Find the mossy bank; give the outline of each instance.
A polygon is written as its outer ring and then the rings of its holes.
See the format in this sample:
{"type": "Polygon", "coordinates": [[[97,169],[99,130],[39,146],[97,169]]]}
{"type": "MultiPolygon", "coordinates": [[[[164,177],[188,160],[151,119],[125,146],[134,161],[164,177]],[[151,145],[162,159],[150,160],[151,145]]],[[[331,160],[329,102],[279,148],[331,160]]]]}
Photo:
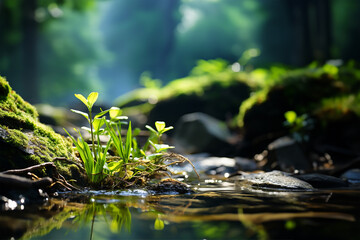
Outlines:
{"type": "MultiPolygon", "coordinates": [[[[78,161],[75,156],[75,152],[72,148],[72,143],[66,138],[56,133],[49,127],[39,122],[38,118],[38,114],[36,110],[32,105],[25,101],[12,89],[4,77],[0,77],[0,171],[27,167],[46,162],[54,162],[57,168],[58,172],[68,179],[82,180],[82,173],[76,164],[71,163],[71,161],[78,161]],[[63,159],[72,160],[67,161],[63,159]]],[[[45,171],[38,173],[41,177],[50,174],[45,171]]]]}

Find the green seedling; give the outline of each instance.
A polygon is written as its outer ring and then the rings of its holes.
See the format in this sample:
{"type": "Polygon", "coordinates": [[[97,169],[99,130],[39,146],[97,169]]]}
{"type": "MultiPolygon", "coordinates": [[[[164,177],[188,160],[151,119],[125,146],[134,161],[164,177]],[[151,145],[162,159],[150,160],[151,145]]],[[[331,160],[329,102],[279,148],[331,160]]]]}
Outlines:
{"type": "Polygon", "coordinates": [[[89,124],[90,128],[86,127],[81,127],[90,133],[92,145],[91,146],[91,151],[89,145],[84,139],[82,135],[79,130],[74,130],[79,134],[79,138],[76,140],[65,130],[72,140],[82,159],[84,163],[85,170],[89,178],[90,182],[96,183],[100,181],[104,178],[103,171],[106,161],[106,155],[111,143],[108,143],[104,148],[100,143],[100,136],[104,130],[100,128],[105,124],[106,120],[104,116],[109,110],[98,113],[93,119],[92,114],[92,108],[98,97],[98,92],[93,92],[89,94],[87,98],[80,94],[75,94],[75,96],[84,103],[88,110],[88,114],[81,111],[71,109],[72,112],[79,114],[85,117],[89,124]],[[95,146],[95,138],[97,138],[97,143],[95,146]]]}
{"type": "Polygon", "coordinates": [[[156,120],[155,125],[156,130],[150,126],[148,125],[144,126],[153,133],[157,138],[157,143],[160,144],[161,144],[161,137],[163,134],[164,133],[174,128],[172,126],[166,127],[166,123],[162,121],[157,121],[156,120]]]}
{"type": "Polygon", "coordinates": [[[121,123],[115,124],[115,126],[114,126],[110,123],[106,123],[107,128],[106,128],[110,136],[110,138],[114,145],[120,157],[124,162],[126,164],[130,161],[132,146],[132,133],[131,122],[129,122],[129,124],[126,137],[125,142],[123,142],[121,134],[121,123]]]}
{"type": "Polygon", "coordinates": [[[176,157],[177,155],[166,154],[166,151],[174,147],[161,142],[162,134],[174,128],[171,126],[167,128],[165,122],[159,121],[155,122],[155,129],[149,126],[145,126],[152,133],[143,148],[139,147],[136,137],[140,132],[140,129],[132,129],[131,121],[125,122],[128,118],[122,115],[121,109],[114,107],[96,114],[93,118],[93,113],[92,108],[98,97],[98,92],[91,92],[87,98],[80,94],[74,94],[78,99],[84,103],[88,110],[88,113],[72,109],[72,111],[85,117],[89,123],[89,127],[81,127],[85,130],[88,131],[91,137],[91,147],[85,140],[80,131],[75,129],[79,136],[77,140],[65,130],[71,139],[77,150],[84,164],[84,168],[91,183],[98,183],[103,181],[105,177],[111,181],[104,181],[112,183],[112,187],[120,185],[123,186],[130,186],[138,180],[141,181],[148,179],[160,172],[167,171],[167,166],[180,162],[190,161],[183,157],[176,157]],[[110,137],[104,146],[101,143],[100,135],[106,135],[110,137]],[[126,136],[122,137],[122,126],[127,124],[127,129],[126,136]],[[110,155],[108,151],[110,147],[114,148],[115,155],[110,155]],[[165,160],[173,161],[173,163],[164,163],[165,160]],[[105,118],[107,113],[110,119],[105,118]],[[151,144],[151,151],[148,149],[151,144]]]}
{"type": "Polygon", "coordinates": [[[308,141],[309,137],[308,133],[313,127],[313,121],[305,114],[299,116],[296,112],[292,111],[288,111],[284,113],[285,120],[284,125],[289,128],[290,132],[295,140],[299,142],[308,141]]]}

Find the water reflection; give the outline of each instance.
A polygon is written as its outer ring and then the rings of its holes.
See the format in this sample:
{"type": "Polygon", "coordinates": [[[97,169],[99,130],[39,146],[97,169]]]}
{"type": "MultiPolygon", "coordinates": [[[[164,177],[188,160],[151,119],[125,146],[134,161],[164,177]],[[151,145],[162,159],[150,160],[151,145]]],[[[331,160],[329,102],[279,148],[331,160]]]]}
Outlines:
{"type": "Polygon", "coordinates": [[[309,235],[319,238],[344,239],[355,239],[360,236],[359,224],[360,208],[360,195],[358,190],[348,191],[344,190],[315,192],[301,192],[261,191],[253,192],[239,191],[231,187],[231,183],[216,182],[209,184],[201,183],[201,190],[194,194],[184,195],[152,195],[143,190],[104,192],[94,192],[66,194],[63,199],[50,199],[46,204],[34,206],[26,206],[24,211],[19,209],[3,211],[0,216],[0,230],[4,239],[16,238],[31,239],[201,239],[272,239],[283,238],[300,239],[309,235]],[[345,233],[352,233],[348,237],[345,233]]]}

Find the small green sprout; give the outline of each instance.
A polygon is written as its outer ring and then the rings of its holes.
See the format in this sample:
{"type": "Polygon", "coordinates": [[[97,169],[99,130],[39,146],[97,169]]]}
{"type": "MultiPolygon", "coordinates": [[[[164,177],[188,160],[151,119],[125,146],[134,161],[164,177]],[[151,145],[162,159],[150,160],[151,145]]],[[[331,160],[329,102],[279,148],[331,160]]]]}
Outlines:
{"type": "MultiPolygon", "coordinates": [[[[91,137],[91,147],[85,140],[80,131],[75,129],[79,136],[77,140],[65,130],[71,139],[77,150],[83,162],[89,181],[96,184],[103,181],[107,177],[113,183],[112,187],[123,184],[130,186],[134,181],[145,179],[155,175],[160,171],[164,171],[168,165],[164,163],[164,159],[169,159],[168,155],[164,155],[166,151],[174,147],[161,143],[161,138],[164,133],[172,129],[172,126],[166,127],[165,122],[159,121],[155,122],[155,129],[149,126],[145,127],[150,130],[152,134],[141,149],[135,137],[140,133],[140,129],[132,129],[131,121],[123,122],[129,118],[122,115],[122,109],[115,107],[100,112],[93,117],[93,113],[92,109],[98,97],[98,92],[91,92],[87,98],[80,94],[75,94],[75,97],[85,104],[89,113],[71,109],[75,113],[85,116],[90,126],[81,128],[88,131],[91,137]],[[100,136],[105,134],[111,138],[102,146],[100,136]],[[127,129],[126,136],[122,137],[122,126],[127,124],[127,129]],[[111,147],[115,155],[110,155],[108,151],[111,147]],[[107,113],[109,117],[109,121],[106,117],[107,113]],[[149,151],[150,145],[153,147],[149,151]]],[[[183,157],[179,157],[180,161],[190,161],[183,157]]]]}
{"type": "Polygon", "coordinates": [[[308,133],[313,127],[313,121],[305,114],[303,114],[299,116],[296,112],[292,111],[288,111],[284,113],[285,120],[284,125],[284,126],[288,127],[294,139],[299,142],[305,141],[309,141],[309,137],[308,133]]]}
{"type": "Polygon", "coordinates": [[[148,125],[144,126],[150,131],[157,136],[157,143],[161,144],[161,138],[162,134],[174,128],[172,126],[166,127],[166,123],[162,121],[156,121],[155,124],[156,130],[150,126],[148,125]]]}

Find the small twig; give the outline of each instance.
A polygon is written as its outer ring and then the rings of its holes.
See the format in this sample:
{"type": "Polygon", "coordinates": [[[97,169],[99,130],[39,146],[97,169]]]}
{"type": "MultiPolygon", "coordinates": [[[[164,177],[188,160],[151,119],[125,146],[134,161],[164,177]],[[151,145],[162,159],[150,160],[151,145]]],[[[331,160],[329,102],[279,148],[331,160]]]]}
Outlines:
{"type": "Polygon", "coordinates": [[[174,153],[170,153],[168,154],[164,154],[164,159],[169,160],[173,159],[174,158],[179,160],[182,162],[176,162],[179,163],[184,162],[188,162],[192,167],[198,178],[200,181],[200,177],[195,167],[189,159],[179,154],[174,153]]]}
{"type": "Polygon", "coordinates": [[[66,188],[70,188],[69,190],[75,189],[75,190],[79,191],[80,189],[74,186],[67,182],[65,178],[59,173],[58,174],[59,180],[61,180],[61,183],[66,186],[68,187],[66,188]]]}

